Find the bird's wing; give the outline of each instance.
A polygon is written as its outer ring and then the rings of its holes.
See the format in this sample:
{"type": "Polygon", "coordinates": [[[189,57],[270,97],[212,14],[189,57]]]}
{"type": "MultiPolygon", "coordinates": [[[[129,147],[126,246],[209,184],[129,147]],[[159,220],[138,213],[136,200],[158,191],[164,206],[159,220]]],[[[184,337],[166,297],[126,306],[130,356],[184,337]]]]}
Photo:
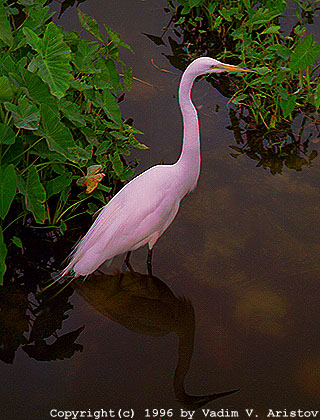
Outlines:
{"type": "Polygon", "coordinates": [[[168,219],[172,219],[173,210],[176,215],[180,200],[177,201],[170,179],[170,167],[162,165],[154,167],[135,178],[122,189],[107,205],[103,207],[90,229],[77,245],[71,256],[71,261],[62,274],[66,274],[73,269],[78,274],[85,275],[94,271],[105,261],[115,256],[143,245],[155,234],[159,236],[168,225],[168,219]]]}
{"type": "Polygon", "coordinates": [[[104,226],[112,225],[116,215],[121,209],[120,203],[111,203],[112,199],[108,204],[101,209],[94,222],[84,237],[80,239],[69,256],[70,261],[66,268],[62,271],[61,276],[64,276],[70,272],[73,268],[81,259],[85,257],[86,252],[96,244],[100,242],[104,239],[104,235],[105,231],[104,226]]]}

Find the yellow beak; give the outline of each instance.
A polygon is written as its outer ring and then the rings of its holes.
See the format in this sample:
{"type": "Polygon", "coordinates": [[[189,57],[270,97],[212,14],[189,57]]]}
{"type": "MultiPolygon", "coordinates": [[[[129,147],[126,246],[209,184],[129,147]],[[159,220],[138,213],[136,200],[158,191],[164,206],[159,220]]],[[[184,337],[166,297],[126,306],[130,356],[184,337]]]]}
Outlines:
{"type": "Polygon", "coordinates": [[[231,72],[256,72],[256,70],[240,67],[234,65],[224,64],[219,64],[215,65],[212,65],[211,68],[213,69],[217,69],[222,71],[231,72]]]}

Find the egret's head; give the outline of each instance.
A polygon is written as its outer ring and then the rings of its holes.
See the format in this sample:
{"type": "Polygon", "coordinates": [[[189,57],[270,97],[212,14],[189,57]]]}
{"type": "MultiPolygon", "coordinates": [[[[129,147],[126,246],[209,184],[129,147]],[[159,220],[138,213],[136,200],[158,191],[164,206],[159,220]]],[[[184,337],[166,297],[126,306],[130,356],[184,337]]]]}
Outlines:
{"type": "Polygon", "coordinates": [[[219,61],[209,57],[202,57],[195,60],[190,64],[188,68],[194,75],[198,75],[214,73],[229,72],[253,72],[255,71],[245,68],[236,66],[223,63],[219,61]]]}

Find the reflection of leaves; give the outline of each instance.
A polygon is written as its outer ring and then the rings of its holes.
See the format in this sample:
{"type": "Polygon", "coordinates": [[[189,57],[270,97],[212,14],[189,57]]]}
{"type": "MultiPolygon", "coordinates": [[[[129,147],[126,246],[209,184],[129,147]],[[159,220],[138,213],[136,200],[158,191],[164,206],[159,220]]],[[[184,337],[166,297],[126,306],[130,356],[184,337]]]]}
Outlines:
{"type": "Polygon", "coordinates": [[[44,340],[36,341],[36,343],[32,345],[27,345],[23,346],[23,350],[31,357],[39,361],[45,361],[62,360],[66,358],[71,358],[75,352],[83,350],[83,346],[79,344],[75,343],[75,341],[84,329],[84,325],[76,330],[65,334],[57,338],[53,344],[47,344],[44,340]]]}
{"type": "Polygon", "coordinates": [[[168,37],[168,39],[172,52],[172,56],[164,54],[165,56],[169,61],[172,66],[182,71],[184,71],[189,63],[190,59],[184,50],[184,44],[180,44],[170,37],[168,37]]]}
{"type": "Polygon", "coordinates": [[[57,330],[61,329],[63,321],[70,316],[65,313],[74,307],[69,303],[69,298],[75,291],[69,286],[61,290],[61,285],[56,284],[42,291],[41,294],[35,292],[36,285],[32,285],[28,284],[28,290],[24,290],[24,286],[8,285],[4,288],[0,288],[0,360],[6,363],[12,363],[14,359],[15,353],[21,345],[26,353],[37,360],[59,360],[72,357],[76,351],[82,351],[84,346],[74,343],[84,328],[83,326],[72,332],[63,335],[57,338],[57,330]],[[48,337],[51,344],[45,341],[48,337]],[[28,334],[31,328],[31,331],[28,340],[28,334]],[[52,343],[54,337],[55,341],[52,343]]]}
{"type": "Polygon", "coordinates": [[[162,45],[166,45],[161,37],[145,33],[142,34],[145,35],[147,37],[158,46],[162,45]]]}
{"type": "Polygon", "coordinates": [[[270,133],[268,138],[263,131],[255,130],[250,130],[247,118],[240,113],[230,108],[229,114],[231,125],[226,128],[233,131],[238,146],[230,145],[229,147],[238,153],[229,153],[232,157],[237,158],[241,155],[245,155],[251,159],[257,161],[257,167],[262,167],[270,170],[271,175],[281,174],[284,166],[291,170],[301,171],[304,167],[311,167],[313,160],[318,156],[318,152],[314,149],[308,156],[308,141],[302,143],[301,139],[304,128],[305,120],[301,125],[299,137],[297,140],[292,132],[287,133],[276,130],[270,133]],[[243,123],[247,124],[246,130],[239,127],[243,127],[243,123]],[[290,135],[290,143],[287,138],[288,134],[290,135]]]}
{"type": "MultiPolygon", "coordinates": [[[[61,6],[58,18],[60,18],[63,13],[70,7],[73,7],[75,5],[76,1],[77,0],[63,0],[61,4],[61,6]]],[[[85,2],[87,0],[78,0],[76,6],[77,6],[81,3],[85,2]]]]}
{"type": "Polygon", "coordinates": [[[31,342],[41,340],[45,338],[49,337],[54,334],[57,330],[61,329],[63,321],[69,317],[66,312],[73,308],[72,304],[68,301],[73,291],[72,289],[68,288],[62,292],[58,293],[56,297],[42,303],[37,310],[35,314],[36,318],[33,324],[31,333],[29,341],[31,342]]]}
{"type": "Polygon", "coordinates": [[[26,340],[23,334],[28,331],[28,324],[29,318],[26,313],[28,302],[26,294],[19,288],[14,286],[8,286],[0,288],[0,315],[1,313],[0,322],[0,360],[6,363],[13,363],[15,352],[22,343],[25,343],[26,340]]]}
{"type": "Polygon", "coordinates": [[[61,4],[60,10],[58,18],[60,18],[63,13],[70,7],[73,7],[75,3],[76,0],[64,0],[61,4]]]}

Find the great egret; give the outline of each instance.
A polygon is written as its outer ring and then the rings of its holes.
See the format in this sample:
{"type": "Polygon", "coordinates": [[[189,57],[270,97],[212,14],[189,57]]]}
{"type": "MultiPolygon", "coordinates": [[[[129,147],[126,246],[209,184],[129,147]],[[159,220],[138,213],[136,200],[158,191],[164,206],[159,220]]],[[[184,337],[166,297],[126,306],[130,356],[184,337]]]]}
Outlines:
{"type": "Polygon", "coordinates": [[[197,111],[191,99],[191,92],[194,81],[198,76],[212,73],[231,72],[242,72],[251,70],[223,63],[208,57],[202,57],[195,60],[187,67],[182,76],[179,89],[179,103],[183,118],[183,143],[181,155],[176,163],[171,165],[157,165],[152,167],[133,179],[120,190],[102,209],[89,230],[76,246],[70,256],[70,262],[62,272],[62,277],[72,271],[75,277],[87,276],[95,271],[105,262],[120,254],[129,253],[147,244],[149,248],[148,259],[148,271],[151,272],[151,253],[154,245],[158,239],[173,221],[178,211],[180,203],[183,197],[195,188],[200,172],[200,138],[198,116],[197,111]]]}

